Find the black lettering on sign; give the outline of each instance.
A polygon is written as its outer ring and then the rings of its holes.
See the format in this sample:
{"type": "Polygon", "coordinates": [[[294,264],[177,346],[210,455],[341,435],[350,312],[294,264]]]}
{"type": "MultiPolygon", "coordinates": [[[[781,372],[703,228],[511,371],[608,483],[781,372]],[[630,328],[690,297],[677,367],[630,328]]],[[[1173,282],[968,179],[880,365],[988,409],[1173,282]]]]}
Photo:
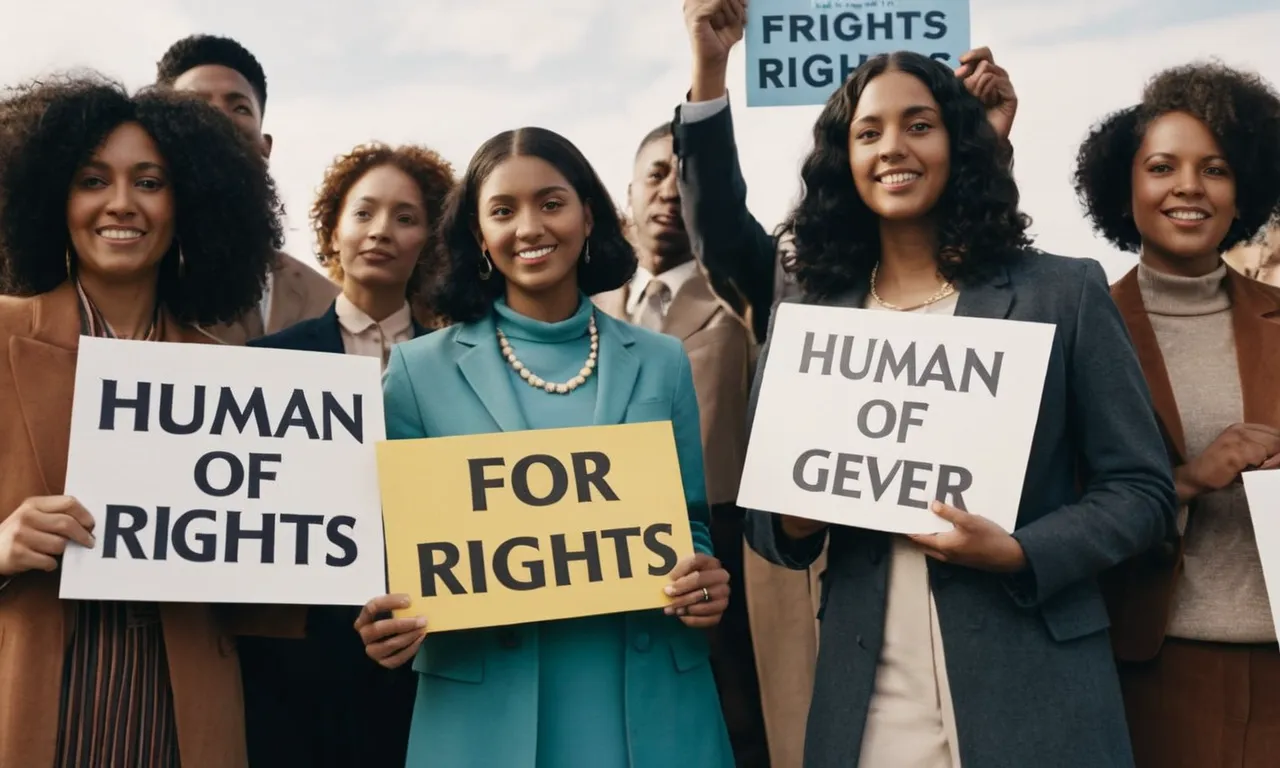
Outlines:
{"type": "Polygon", "coordinates": [[[811,44],[825,42],[887,41],[909,42],[915,39],[918,31],[924,39],[937,40],[945,37],[948,31],[946,12],[935,10],[924,13],[916,10],[856,13],[849,11],[833,14],[824,13],[808,14],[769,14],[762,17],[760,40],[766,45],[782,42],[811,44]],[[922,33],[917,23],[922,20],[925,24],[922,33]]]}
{"type": "Polygon", "coordinates": [[[502,478],[489,478],[485,476],[484,468],[492,466],[504,466],[504,460],[500,457],[493,457],[489,458],[477,458],[468,460],[472,499],[472,505],[473,511],[486,511],[488,508],[486,490],[492,488],[500,488],[504,486],[502,478]]]}
{"type": "Polygon", "coordinates": [[[338,556],[330,554],[326,555],[326,565],[333,567],[345,567],[354,563],[358,555],[358,550],[354,540],[343,530],[352,531],[356,523],[355,518],[350,516],[337,516],[330,519],[327,524],[326,532],[329,542],[340,550],[342,554],[338,556]]]}
{"type": "Polygon", "coordinates": [[[104,559],[121,559],[166,561],[176,558],[190,562],[247,562],[274,563],[277,559],[277,538],[290,539],[287,535],[277,537],[277,527],[294,526],[293,562],[298,565],[309,565],[310,530],[313,525],[323,527],[329,544],[339,552],[326,555],[325,564],[331,567],[345,567],[357,561],[358,547],[350,535],[357,521],[351,516],[337,516],[327,520],[321,515],[263,513],[253,524],[242,511],[230,510],[222,513],[209,509],[192,509],[175,516],[169,506],[157,506],[153,517],[144,507],[122,504],[107,504],[102,527],[102,555],[104,559]],[[254,555],[246,557],[243,546],[249,541],[258,542],[248,550],[254,555]],[[150,550],[144,544],[144,535],[150,550]]]}
{"type": "Polygon", "coordinates": [[[793,464],[792,479],[797,488],[808,492],[858,498],[869,488],[873,499],[892,498],[899,507],[928,509],[929,499],[939,500],[961,509],[966,509],[962,494],[972,486],[973,476],[970,470],[962,466],[898,459],[888,463],[875,456],[838,452],[821,449],[810,449],[801,453],[793,464]],[[915,492],[928,490],[932,486],[934,490],[924,499],[915,492]],[[898,489],[894,496],[887,495],[890,488],[898,489]],[[866,485],[862,485],[863,467],[866,473],[866,485]]]}
{"type": "Polygon", "coordinates": [[[495,550],[493,564],[495,578],[506,588],[515,591],[527,591],[546,587],[546,573],[544,563],[540,560],[526,560],[521,563],[528,575],[524,580],[515,578],[511,570],[511,558],[513,550],[517,547],[524,547],[539,551],[539,543],[536,537],[516,537],[499,544],[495,550]]]}
{"type": "Polygon", "coordinates": [[[630,537],[640,538],[642,534],[640,527],[616,529],[601,531],[600,535],[602,539],[612,539],[615,547],[616,560],[618,564],[620,578],[632,578],[633,574],[630,549],[628,541],[630,537]]]}
{"type": "Polygon", "coordinates": [[[260,540],[261,563],[275,563],[275,515],[270,513],[263,514],[261,528],[255,529],[243,527],[241,520],[243,514],[239,511],[229,511],[225,545],[224,561],[228,563],[239,562],[239,550],[242,540],[260,540]]]}
{"type": "Polygon", "coordinates": [[[417,544],[420,593],[422,597],[434,597],[441,594],[480,594],[492,591],[488,574],[504,589],[520,592],[588,583],[597,583],[609,578],[630,579],[634,577],[632,539],[638,539],[649,554],[657,557],[648,564],[648,575],[659,576],[669,574],[678,562],[677,552],[667,541],[674,532],[671,523],[657,523],[642,529],[638,527],[582,532],[580,548],[569,543],[579,541],[578,535],[554,534],[549,537],[549,551],[542,550],[540,540],[533,536],[516,536],[500,542],[487,553],[484,541],[474,540],[465,542],[469,567],[461,567],[462,549],[454,542],[430,542],[417,544]],[[617,567],[607,573],[600,551],[601,539],[613,541],[617,567]],[[586,564],[576,577],[572,565],[575,561],[586,564]],[[519,560],[519,551],[527,552],[524,560],[519,560]],[[555,581],[548,581],[548,571],[555,581]]]}
{"type": "Polygon", "coordinates": [[[460,555],[457,546],[450,542],[420,543],[417,548],[419,565],[421,593],[423,597],[433,597],[437,594],[436,585],[438,579],[452,594],[468,594],[466,590],[454,574],[453,569],[459,565],[460,555]],[[436,554],[441,555],[441,560],[437,563],[436,554]]]}
{"type": "Polygon", "coordinates": [[[215,562],[217,555],[217,537],[215,533],[204,532],[188,537],[188,530],[192,523],[198,520],[207,520],[216,522],[217,516],[213,510],[204,509],[186,511],[178,518],[173,530],[173,550],[182,559],[192,562],[215,562]],[[200,548],[192,547],[192,539],[200,548]]]}
{"type": "Polygon", "coordinates": [[[661,576],[670,573],[678,562],[676,551],[668,544],[658,539],[659,534],[666,534],[669,538],[673,531],[672,525],[667,523],[657,523],[649,526],[645,529],[643,537],[646,548],[653,554],[660,558],[660,563],[656,565],[650,565],[648,571],[650,576],[661,576]]]}
{"type": "MultiPolygon", "coordinates": [[[[559,458],[546,454],[533,454],[518,459],[510,470],[512,495],[522,504],[532,507],[546,507],[562,501],[570,489],[570,469],[559,458]],[[543,493],[535,492],[530,482],[530,472],[543,473],[543,469],[550,479],[550,487],[543,493]]],[[[581,451],[570,454],[574,490],[578,503],[588,503],[594,500],[619,501],[619,497],[606,479],[611,467],[611,459],[602,451],[581,451]]],[[[506,488],[504,474],[488,470],[507,466],[503,457],[480,457],[467,459],[473,512],[489,510],[489,491],[506,488]]]]}
{"type": "Polygon", "coordinates": [[[107,504],[103,531],[103,558],[108,559],[116,559],[118,545],[122,542],[128,550],[130,559],[143,560],[147,559],[143,551],[139,538],[139,532],[147,525],[148,517],[146,510],[140,507],[129,505],[107,504]]]}
{"type": "Polygon", "coordinates": [[[514,465],[512,473],[512,491],[520,502],[528,506],[540,507],[555,504],[563,498],[568,489],[568,473],[563,464],[553,456],[535,454],[521,459],[514,465]],[[545,496],[539,497],[532,492],[529,485],[529,471],[533,465],[541,465],[547,468],[551,476],[551,488],[545,496]]]}
{"type": "Polygon", "coordinates": [[[281,514],[279,518],[280,525],[295,525],[295,565],[307,565],[309,561],[310,537],[310,526],[316,525],[323,526],[325,521],[323,515],[281,514]]]}
{"type": "MultiPolygon", "coordinates": [[[[262,388],[256,386],[247,394],[239,394],[231,387],[218,387],[214,397],[205,385],[181,386],[161,381],[156,419],[162,432],[175,435],[190,435],[200,433],[208,423],[208,434],[221,436],[231,426],[240,434],[248,432],[264,438],[288,436],[292,430],[301,430],[312,440],[333,441],[337,426],[358,443],[363,443],[363,395],[351,394],[349,404],[341,402],[338,395],[325,389],[315,392],[294,388],[273,429],[271,414],[262,388]]],[[[132,412],[133,432],[149,432],[152,421],[152,382],[140,381],[133,383],[133,396],[123,394],[120,380],[103,379],[100,399],[99,430],[110,431],[117,429],[116,415],[132,412]]]]}
{"type": "Polygon", "coordinates": [[[976,377],[993,398],[997,395],[1004,353],[998,350],[987,354],[971,347],[955,348],[941,344],[921,349],[913,342],[897,346],[886,340],[829,334],[824,339],[811,332],[806,332],[798,368],[799,373],[811,374],[813,361],[822,361],[820,376],[832,375],[836,347],[840,348],[839,371],[843,378],[858,381],[869,377],[876,382],[895,381],[915,388],[938,384],[935,388],[951,392],[969,393],[976,377]],[[957,368],[961,372],[958,384],[952,372],[957,368]]]}
{"type": "Polygon", "coordinates": [[[569,550],[565,534],[555,534],[550,537],[554,569],[557,587],[570,585],[570,563],[577,561],[586,562],[588,579],[592,583],[603,581],[597,534],[589,531],[582,534],[584,547],[580,550],[569,550]]]}

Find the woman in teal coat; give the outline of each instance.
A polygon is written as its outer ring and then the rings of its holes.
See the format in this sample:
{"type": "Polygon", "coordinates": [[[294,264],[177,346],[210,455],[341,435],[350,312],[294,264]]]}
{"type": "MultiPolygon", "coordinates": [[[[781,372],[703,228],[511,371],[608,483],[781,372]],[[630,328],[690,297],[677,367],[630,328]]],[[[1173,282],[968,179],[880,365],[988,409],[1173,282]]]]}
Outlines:
{"type": "Polygon", "coordinates": [[[409,605],[405,595],[382,596],[366,605],[357,624],[369,656],[387,668],[412,661],[419,678],[407,759],[408,767],[599,768],[663,768],[674,765],[726,768],[734,764],[701,629],[717,623],[729,599],[728,575],[711,554],[698,413],[689,362],[678,340],[618,322],[594,310],[588,295],[621,287],[637,265],[607,191],[587,161],[570,142],[548,130],[529,128],[499,134],[480,148],[448,203],[440,224],[445,253],[434,305],[458,325],[394,347],[384,380],[387,438],[400,439],[671,420],[696,551],[672,572],[670,608],[432,635],[428,617],[388,618],[388,611],[409,605]]]}

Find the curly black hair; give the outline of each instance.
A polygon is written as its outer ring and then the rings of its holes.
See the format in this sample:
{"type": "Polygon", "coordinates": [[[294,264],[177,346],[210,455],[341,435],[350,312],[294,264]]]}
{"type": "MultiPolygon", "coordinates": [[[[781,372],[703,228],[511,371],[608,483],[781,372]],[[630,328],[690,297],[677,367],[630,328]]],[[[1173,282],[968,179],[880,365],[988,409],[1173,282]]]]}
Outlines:
{"type": "Polygon", "coordinates": [[[222,113],[193,96],[152,88],[131,97],[123,86],[95,74],[35,81],[9,90],[0,101],[0,292],[14,296],[47,293],[68,279],[67,256],[71,251],[67,220],[67,196],[75,175],[118,126],[135,121],[151,136],[167,165],[175,209],[174,241],[160,265],[158,299],[179,321],[207,325],[233,320],[258,302],[276,251],[283,244],[282,207],[262,156],[222,113]]]}
{"type": "Polygon", "coordinates": [[[1141,103],[1112,113],[1095,125],[1078,150],[1074,184],[1077,196],[1096,232],[1122,250],[1137,253],[1143,240],[1132,217],[1132,164],[1151,121],[1170,112],[1187,112],[1207,126],[1219,143],[1235,176],[1238,219],[1233,223],[1220,247],[1224,251],[1253,238],[1270,222],[1280,217],[1280,96],[1261,76],[1213,62],[1197,62],[1163,70],[1147,82],[1141,103]]]}
{"type": "Polygon", "coordinates": [[[267,98],[267,85],[265,72],[256,57],[237,41],[231,38],[202,34],[183,38],[172,45],[157,64],[157,84],[168,86],[188,71],[200,66],[211,65],[224,66],[241,74],[255,91],[260,112],[265,113],[267,98]]]}
{"type": "Polygon", "coordinates": [[[634,275],[638,262],[632,246],[625,237],[623,221],[606,188],[589,162],[569,140],[552,131],[535,126],[502,132],[486,141],[474,155],[462,180],[449,195],[439,227],[438,247],[444,250],[434,261],[437,271],[432,284],[431,306],[455,322],[470,322],[484,317],[490,310],[493,301],[505,293],[505,280],[496,269],[488,280],[481,280],[480,268],[484,257],[474,235],[478,227],[479,191],[483,183],[501,163],[513,156],[537,157],[549,163],[563,174],[593,216],[593,227],[587,242],[591,260],[580,259],[577,266],[580,290],[589,295],[621,288],[634,275]]]}
{"type": "Polygon", "coordinates": [[[408,145],[394,147],[378,142],[356,146],[352,151],[337,158],[327,170],[311,210],[311,224],[316,237],[318,260],[328,268],[331,279],[340,284],[343,280],[343,269],[332,244],[344,201],[351,188],[368,172],[381,166],[392,166],[402,171],[415,181],[422,196],[427,225],[431,236],[412,273],[406,288],[406,298],[413,300],[421,290],[425,274],[429,271],[430,259],[437,255],[432,245],[435,235],[435,225],[440,220],[446,199],[455,182],[452,165],[435,152],[422,146],[408,145]]]}
{"type": "Polygon", "coordinates": [[[949,137],[950,175],[934,211],[939,223],[939,272],[948,280],[960,283],[981,278],[1031,243],[1026,233],[1031,220],[1018,210],[1019,193],[1003,149],[980,101],[969,93],[951,69],[928,57],[906,51],[872,57],[862,64],[828,100],[813,128],[813,149],[802,164],[803,195],[789,219],[795,238],[797,278],[806,295],[817,298],[839,294],[866,280],[881,255],[878,217],[861,199],[850,170],[849,142],[850,126],[859,99],[871,80],[888,71],[901,71],[922,81],[939,105],[949,137]]]}

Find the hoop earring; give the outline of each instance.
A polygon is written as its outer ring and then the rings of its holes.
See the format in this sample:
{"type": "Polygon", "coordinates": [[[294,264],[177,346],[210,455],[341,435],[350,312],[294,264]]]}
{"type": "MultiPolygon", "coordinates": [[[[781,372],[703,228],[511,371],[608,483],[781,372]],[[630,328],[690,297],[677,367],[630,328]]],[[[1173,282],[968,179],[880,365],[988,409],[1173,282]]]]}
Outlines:
{"type": "Polygon", "coordinates": [[[72,260],[70,253],[70,248],[68,245],[65,250],[65,260],[67,276],[70,279],[73,271],[72,260]]]}
{"type": "Polygon", "coordinates": [[[590,243],[588,239],[585,244],[583,259],[583,263],[589,264],[591,258],[590,247],[590,243]]]}
{"type": "Polygon", "coordinates": [[[181,245],[179,245],[178,252],[178,275],[181,279],[185,274],[185,257],[181,245]]]}
{"type": "Polygon", "coordinates": [[[493,271],[493,266],[489,254],[486,250],[482,250],[482,260],[479,275],[482,280],[488,280],[491,278],[493,271]]]}

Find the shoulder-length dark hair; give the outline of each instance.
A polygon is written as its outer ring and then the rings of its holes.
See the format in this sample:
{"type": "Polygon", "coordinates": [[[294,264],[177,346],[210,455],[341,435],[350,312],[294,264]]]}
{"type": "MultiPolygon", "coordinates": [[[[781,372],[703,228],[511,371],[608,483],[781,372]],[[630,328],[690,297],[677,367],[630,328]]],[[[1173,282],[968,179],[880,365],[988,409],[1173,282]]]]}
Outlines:
{"type": "Polygon", "coordinates": [[[498,134],[483,144],[473,157],[461,181],[447,198],[440,224],[438,244],[445,251],[434,261],[438,271],[432,286],[432,306],[454,322],[470,322],[486,316],[494,300],[505,293],[505,280],[496,269],[487,281],[480,278],[480,269],[484,257],[477,241],[479,196],[481,186],[501,163],[514,156],[537,157],[549,163],[562,174],[591,213],[594,224],[588,240],[590,260],[578,260],[578,278],[580,289],[589,295],[621,288],[634,274],[638,264],[635,252],[625,236],[621,218],[608,192],[589,162],[571,142],[553,131],[536,127],[527,127],[498,134]]]}
{"type": "Polygon", "coordinates": [[[206,325],[233,320],[257,303],[277,249],[283,245],[282,207],[263,158],[224,114],[192,95],[152,88],[131,97],[120,84],[89,74],[30,83],[9,91],[0,103],[0,292],[12,295],[36,295],[50,291],[68,279],[67,259],[70,247],[66,204],[73,177],[118,126],[136,121],[151,137],[168,167],[168,182],[173,193],[175,216],[174,241],[160,264],[157,299],[178,321],[206,325]]]}
{"type": "Polygon", "coordinates": [[[816,297],[835,295],[866,279],[881,254],[879,218],[859,197],[850,168],[849,135],[856,104],[872,79],[890,70],[905,72],[923,82],[938,103],[949,137],[950,175],[934,211],[939,227],[939,270],[946,279],[959,282],[981,277],[1031,243],[1026,233],[1031,221],[1018,210],[1019,192],[983,105],[945,65],[916,53],[898,52],[870,58],[830,97],[813,128],[813,148],[802,165],[803,195],[791,218],[795,239],[797,277],[806,294],[816,297]]]}

